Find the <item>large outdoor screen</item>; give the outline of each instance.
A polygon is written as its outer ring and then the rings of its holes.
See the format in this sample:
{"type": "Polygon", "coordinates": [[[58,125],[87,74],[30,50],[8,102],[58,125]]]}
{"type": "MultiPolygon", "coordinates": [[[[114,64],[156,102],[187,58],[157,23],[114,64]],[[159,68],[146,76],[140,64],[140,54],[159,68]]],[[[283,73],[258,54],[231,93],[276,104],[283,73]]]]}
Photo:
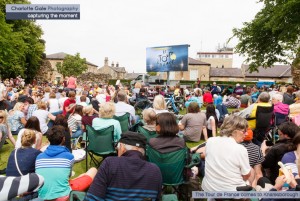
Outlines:
{"type": "Polygon", "coordinates": [[[150,47],[146,49],[146,68],[147,72],[157,72],[178,71],[188,71],[188,49],[189,45],[176,45],[174,46],[154,47],[150,47]]]}

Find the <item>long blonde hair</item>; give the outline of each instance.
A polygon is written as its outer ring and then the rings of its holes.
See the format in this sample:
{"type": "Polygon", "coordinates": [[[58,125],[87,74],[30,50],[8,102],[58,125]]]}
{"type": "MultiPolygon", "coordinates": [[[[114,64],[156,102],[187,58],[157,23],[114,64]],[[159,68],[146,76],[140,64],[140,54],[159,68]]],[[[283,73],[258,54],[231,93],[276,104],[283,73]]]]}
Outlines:
{"type": "Polygon", "coordinates": [[[4,110],[0,110],[0,116],[3,117],[2,125],[3,124],[7,125],[7,112],[4,110]]]}
{"type": "Polygon", "coordinates": [[[21,102],[17,102],[13,108],[13,111],[18,111],[16,110],[21,111],[21,109],[20,108],[25,104],[21,102]]]}

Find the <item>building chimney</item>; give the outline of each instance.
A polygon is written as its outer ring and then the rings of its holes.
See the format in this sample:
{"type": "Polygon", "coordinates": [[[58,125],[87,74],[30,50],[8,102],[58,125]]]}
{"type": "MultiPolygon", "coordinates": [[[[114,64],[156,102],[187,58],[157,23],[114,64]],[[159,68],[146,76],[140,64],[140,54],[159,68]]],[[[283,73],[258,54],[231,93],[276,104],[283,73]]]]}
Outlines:
{"type": "Polygon", "coordinates": [[[111,66],[114,67],[114,63],[113,60],[111,66]]]}
{"type": "Polygon", "coordinates": [[[119,67],[119,63],[117,61],[116,66],[117,67],[119,67]]]}
{"type": "Polygon", "coordinates": [[[108,66],[108,57],[105,57],[104,64],[106,66],[108,66]]]}

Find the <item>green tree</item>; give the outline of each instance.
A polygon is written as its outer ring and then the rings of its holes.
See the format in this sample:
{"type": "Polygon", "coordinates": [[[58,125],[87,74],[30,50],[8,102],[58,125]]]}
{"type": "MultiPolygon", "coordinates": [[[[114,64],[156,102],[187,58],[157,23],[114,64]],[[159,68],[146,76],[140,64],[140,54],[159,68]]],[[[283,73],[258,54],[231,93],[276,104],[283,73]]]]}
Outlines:
{"type": "Polygon", "coordinates": [[[0,3],[0,69],[0,73],[2,77],[14,77],[18,75],[22,75],[28,79],[33,79],[40,67],[44,52],[45,48],[45,41],[41,39],[43,33],[41,27],[35,24],[35,22],[30,20],[6,20],[5,13],[5,4],[28,4],[31,2],[24,0],[1,0],[0,3]]]}
{"type": "Polygon", "coordinates": [[[157,72],[149,72],[147,73],[151,76],[156,76],[157,74],[157,72]]]}
{"type": "Polygon", "coordinates": [[[254,19],[250,22],[246,22],[241,29],[233,28],[233,35],[237,37],[240,41],[236,47],[236,51],[242,55],[246,56],[246,62],[249,63],[249,70],[252,72],[257,70],[259,66],[269,67],[278,62],[280,63],[291,64],[292,68],[292,73],[295,84],[300,84],[300,9],[300,0],[259,0],[264,3],[263,9],[257,13],[254,19]]]}
{"type": "Polygon", "coordinates": [[[73,75],[77,76],[81,74],[85,71],[87,70],[86,58],[80,58],[80,54],[78,52],[75,56],[69,55],[67,55],[64,59],[63,63],[57,63],[56,65],[58,72],[62,74],[64,77],[67,76],[73,75]]]}

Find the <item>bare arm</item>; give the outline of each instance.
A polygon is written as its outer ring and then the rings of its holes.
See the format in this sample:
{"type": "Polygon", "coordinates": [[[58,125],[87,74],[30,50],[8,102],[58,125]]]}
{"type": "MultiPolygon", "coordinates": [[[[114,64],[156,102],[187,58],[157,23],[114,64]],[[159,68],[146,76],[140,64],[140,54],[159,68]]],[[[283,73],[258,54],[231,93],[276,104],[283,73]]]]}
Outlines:
{"type": "Polygon", "coordinates": [[[251,174],[251,169],[250,172],[248,174],[244,175],[242,175],[243,180],[246,181],[250,178],[251,174]]]}
{"type": "Polygon", "coordinates": [[[180,130],[184,130],[185,126],[179,122],[179,124],[178,125],[180,130]]]}
{"type": "Polygon", "coordinates": [[[216,122],[214,118],[213,118],[209,121],[211,121],[212,132],[212,136],[215,137],[216,137],[216,122]]]}
{"type": "Polygon", "coordinates": [[[76,104],[75,103],[72,107],[68,107],[64,108],[66,109],[66,112],[70,112],[74,107],[75,109],[76,104]]]}
{"type": "Polygon", "coordinates": [[[56,116],[52,115],[49,111],[48,118],[54,121],[56,118],[56,116]]]}
{"type": "MultiPolygon", "coordinates": [[[[8,137],[9,139],[15,148],[16,142],[13,136],[9,127],[7,127],[8,129],[8,137]]],[[[0,139],[1,139],[1,138],[0,137],[0,139]]]]}
{"type": "Polygon", "coordinates": [[[42,133],[38,132],[35,134],[39,136],[38,137],[36,141],[36,147],[34,147],[38,150],[40,150],[42,147],[42,133]]]}
{"type": "Polygon", "coordinates": [[[207,129],[204,125],[202,130],[204,137],[205,141],[207,141],[208,137],[207,133],[207,129]]]}
{"type": "Polygon", "coordinates": [[[25,126],[26,122],[27,122],[25,118],[26,117],[23,117],[20,119],[22,124],[25,126]]]}

